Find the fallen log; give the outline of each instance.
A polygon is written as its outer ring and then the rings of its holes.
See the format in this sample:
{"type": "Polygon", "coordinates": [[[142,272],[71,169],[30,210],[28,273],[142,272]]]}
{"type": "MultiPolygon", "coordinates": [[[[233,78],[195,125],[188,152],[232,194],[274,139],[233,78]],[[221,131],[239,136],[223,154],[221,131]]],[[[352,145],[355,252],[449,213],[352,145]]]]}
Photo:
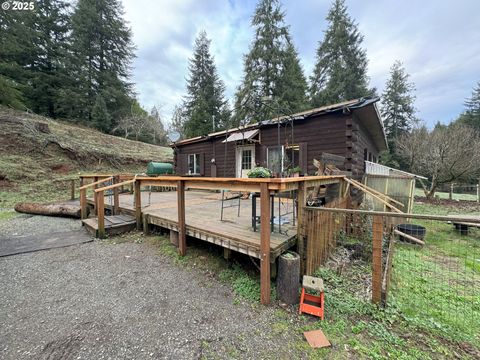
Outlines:
{"type": "Polygon", "coordinates": [[[80,218],[80,213],[81,211],[80,206],[76,205],[69,204],[55,203],[51,204],[31,203],[17,203],[14,208],[17,212],[30,214],[51,216],[68,217],[80,218]]]}

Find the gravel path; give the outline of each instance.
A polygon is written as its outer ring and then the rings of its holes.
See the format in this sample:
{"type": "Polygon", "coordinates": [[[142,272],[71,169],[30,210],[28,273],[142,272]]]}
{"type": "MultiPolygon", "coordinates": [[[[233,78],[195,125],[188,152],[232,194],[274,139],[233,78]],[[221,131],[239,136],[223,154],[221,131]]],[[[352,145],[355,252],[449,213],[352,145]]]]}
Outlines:
{"type": "MultiPolygon", "coordinates": [[[[158,255],[153,247],[146,244],[127,243],[114,245],[99,241],[92,243],[0,258],[0,358],[5,359],[160,359],[231,358],[291,358],[288,348],[288,337],[283,334],[272,336],[272,324],[275,320],[275,308],[241,304],[235,305],[230,289],[214,280],[207,280],[204,275],[175,265],[169,258],[158,255]]],[[[20,231],[17,225],[22,224],[24,232],[46,229],[53,231],[60,226],[71,226],[73,231],[81,232],[76,221],[63,219],[34,217],[31,222],[16,219],[0,222],[0,231],[20,231]]]]}

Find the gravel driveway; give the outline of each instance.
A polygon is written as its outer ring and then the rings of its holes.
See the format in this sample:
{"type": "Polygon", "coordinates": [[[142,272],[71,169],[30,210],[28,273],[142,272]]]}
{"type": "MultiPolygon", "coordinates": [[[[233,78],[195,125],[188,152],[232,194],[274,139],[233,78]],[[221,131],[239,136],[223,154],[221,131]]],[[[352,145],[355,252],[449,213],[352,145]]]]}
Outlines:
{"type": "MultiPolygon", "coordinates": [[[[157,254],[155,249],[147,244],[124,243],[115,245],[100,241],[90,243],[0,258],[0,358],[7,359],[161,359],[230,358],[291,358],[285,335],[272,335],[272,323],[275,319],[275,308],[242,304],[235,305],[230,289],[215,280],[205,281],[205,275],[175,265],[169,258],[157,254]]],[[[66,224],[64,219],[47,218],[50,225],[71,226],[72,231],[83,232],[74,223],[66,224]]],[[[20,231],[35,231],[39,226],[35,217],[32,228],[25,226],[20,231]]],[[[2,222],[0,231],[9,227],[2,222]]],[[[8,221],[13,226],[17,220],[13,219],[8,221]]]]}

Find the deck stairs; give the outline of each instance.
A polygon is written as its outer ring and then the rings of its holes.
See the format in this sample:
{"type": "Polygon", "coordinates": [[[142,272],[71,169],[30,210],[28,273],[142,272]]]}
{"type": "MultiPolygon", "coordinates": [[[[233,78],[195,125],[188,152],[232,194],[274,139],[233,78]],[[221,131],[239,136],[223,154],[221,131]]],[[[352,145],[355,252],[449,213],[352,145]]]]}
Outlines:
{"type": "MultiPolygon", "coordinates": [[[[119,234],[131,231],[136,227],[136,221],[134,217],[129,215],[122,214],[120,215],[115,215],[105,216],[105,233],[110,236],[119,234]]],[[[96,237],[98,237],[98,217],[90,217],[92,218],[83,219],[82,222],[85,227],[90,233],[96,237]]]]}

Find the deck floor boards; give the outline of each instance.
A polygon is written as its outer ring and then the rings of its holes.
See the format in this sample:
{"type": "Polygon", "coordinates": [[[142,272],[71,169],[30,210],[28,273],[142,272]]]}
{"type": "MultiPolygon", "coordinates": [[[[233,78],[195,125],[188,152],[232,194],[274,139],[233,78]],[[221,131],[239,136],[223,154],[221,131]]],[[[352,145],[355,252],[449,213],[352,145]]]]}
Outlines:
{"type": "MultiPolygon", "coordinates": [[[[259,253],[260,245],[260,224],[258,224],[256,233],[252,230],[251,219],[252,199],[240,200],[240,217],[237,216],[237,207],[224,208],[224,221],[220,221],[221,205],[221,193],[201,191],[186,191],[185,195],[186,219],[187,232],[198,233],[200,239],[210,236],[225,241],[219,244],[225,247],[224,242],[238,243],[255,253],[259,253]]],[[[177,195],[175,191],[165,192],[150,192],[144,191],[142,195],[142,213],[149,223],[158,224],[168,224],[170,228],[175,228],[177,224],[177,195]]],[[[290,219],[290,224],[282,225],[282,233],[278,233],[278,225],[274,225],[274,231],[271,235],[270,245],[271,253],[277,255],[285,249],[291,246],[296,234],[296,227],[292,226],[292,214],[284,215],[287,210],[292,211],[292,200],[282,199],[281,211],[282,217],[290,219]]],[[[119,201],[121,210],[130,214],[134,213],[133,194],[120,194],[119,201]]],[[[278,220],[279,200],[275,197],[274,208],[275,215],[278,220]]],[[[111,207],[111,199],[105,198],[105,207],[111,207]]],[[[260,216],[260,202],[257,198],[257,216],[260,216]]],[[[238,199],[228,200],[236,204],[238,199]]]]}

